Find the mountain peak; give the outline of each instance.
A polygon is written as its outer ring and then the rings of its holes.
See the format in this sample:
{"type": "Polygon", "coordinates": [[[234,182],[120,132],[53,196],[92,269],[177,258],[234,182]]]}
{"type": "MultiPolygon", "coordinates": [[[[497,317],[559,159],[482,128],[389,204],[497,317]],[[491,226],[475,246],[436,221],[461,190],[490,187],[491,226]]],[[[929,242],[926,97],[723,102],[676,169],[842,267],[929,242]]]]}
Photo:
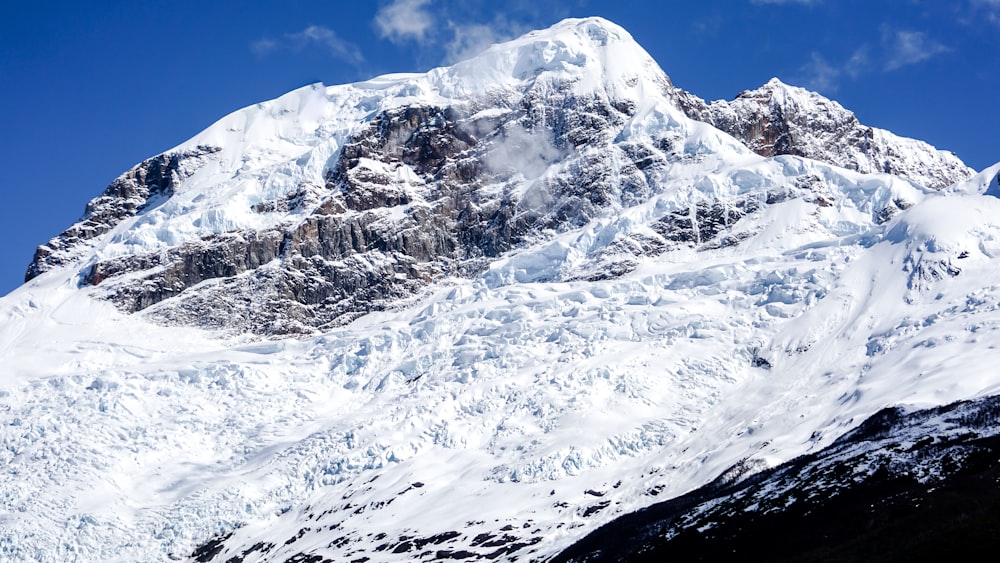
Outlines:
{"type": "Polygon", "coordinates": [[[592,16],[581,18],[566,18],[554,24],[548,28],[529,32],[521,37],[556,37],[569,34],[585,37],[589,37],[590,40],[600,44],[605,44],[610,41],[622,40],[633,41],[631,35],[622,27],[604,18],[597,16],[592,16]]]}
{"type": "Polygon", "coordinates": [[[854,114],[837,102],[818,93],[802,87],[788,84],[775,77],[773,77],[758,88],[741,92],[736,99],[755,100],[761,103],[781,107],[793,107],[802,108],[802,111],[840,114],[846,119],[854,118],[854,114]]]}
{"type": "Polygon", "coordinates": [[[753,151],[763,156],[794,155],[810,158],[865,173],[885,173],[899,176],[929,188],[942,189],[971,177],[974,172],[952,153],[939,150],[922,141],[901,137],[888,131],[861,124],[855,114],[837,102],[805,88],[786,84],[777,78],[772,78],[757,89],[743,91],[730,102],[720,100],[707,104],[699,98],[685,94],[681,105],[689,117],[707,122],[741,140],[753,151]]]}
{"type": "MultiPolygon", "coordinates": [[[[658,144],[682,154],[691,123],[670,103],[674,88],[654,60],[621,27],[601,18],[571,19],[490,48],[471,59],[423,73],[387,75],[352,84],[302,87],[273,100],[235,111],[185,143],[128,171],[89,205],[82,221],[39,248],[26,276],[30,279],[54,267],[84,263],[83,282],[104,288],[123,309],[137,311],[176,297],[196,295],[190,287],[208,279],[229,278],[276,260],[290,266],[289,254],[321,255],[334,261],[360,254],[381,265],[375,292],[348,291],[328,273],[315,275],[326,289],[310,291],[311,307],[332,312],[301,316],[309,326],[285,323],[280,329],[253,319],[253,332],[311,332],[320,324],[354,315],[349,309],[372,310],[374,302],[390,303],[456,268],[468,273],[480,271],[487,259],[526,241],[535,221],[546,221],[549,228],[564,228],[591,220],[606,204],[621,206],[637,198],[600,175],[559,189],[582,191],[565,202],[533,187],[535,182],[553,183],[546,171],[593,165],[588,158],[611,170],[618,159],[637,159],[612,145],[630,139],[673,134],[658,144]],[[320,222],[339,232],[336,238],[359,229],[368,231],[360,238],[352,232],[349,245],[321,249],[283,242],[289,237],[305,242],[320,222]],[[403,220],[415,230],[429,228],[421,208],[442,213],[427,241],[385,235],[403,220]],[[158,278],[143,288],[117,289],[126,271],[143,271],[158,278]],[[198,246],[226,267],[201,263],[192,270],[181,257],[198,246]],[[465,199],[453,195],[487,187],[486,193],[465,199]],[[433,274],[420,271],[416,263],[435,263],[433,274]],[[496,218],[480,225],[484,213],[496,218]],[[524,200],[525,193],[544,201],[524,200]],[[162,260],[175,264],[164,271],[162,260]],[[480,232],[474,237],[455,233],[480,232]]],[[[699,131],[696,145],[701,151],[746,150],[716,130],[699,131]]],[[[364,285],[351,263],[335,265],[364,285]]],[[[641,177],[634,188],[646,198],[648,181],[641,177]]],[[[281,285],[296,267],[280,271],[281,285]]]]}
{"type": "Polygon", "coordinates": [[[639,97],[644,92],[666,94],[672,89],[666,76],[649,54],[620,26],[600,17],[565,19],[546,29],[530,32],[518,38],[494,45],[478,55],[450,66],[429,72],[430,78],[439,82],[438,90],[446,94],[452,91],[484,91],[498,86],[509,87],[537,80],[577,82],[576,91],[605,90],[614,96],[639,97]]]}

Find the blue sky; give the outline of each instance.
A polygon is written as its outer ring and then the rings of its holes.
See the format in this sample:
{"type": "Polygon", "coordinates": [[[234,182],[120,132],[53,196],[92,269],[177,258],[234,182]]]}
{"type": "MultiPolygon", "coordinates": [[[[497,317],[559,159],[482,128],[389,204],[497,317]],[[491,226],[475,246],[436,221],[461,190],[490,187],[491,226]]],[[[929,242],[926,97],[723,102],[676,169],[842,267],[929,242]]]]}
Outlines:
{"type": "Polygon", "coordinates": [[[19,285],[36,245],[50,239],[79,218],[88,199],[98,195],[113,178],[136,163],[180,143],[229,112],[313,82],[345,83],[388,72],[420,71],[454,61],[492,43],[571,17],[600,15],[626,27],[679,86],[707,99],[730,98],[775,76],[786,82],[815,89],[854,111],[862,122],[926,141],[954,152],[976,170],[1000,161],[1000,41],[1000,0],[742,0],[689,2],[489,0],[281,1],[167,1],[23,2],[0,0],[0,187],[4,204],[0,209],[0,296],[19,285]]]}

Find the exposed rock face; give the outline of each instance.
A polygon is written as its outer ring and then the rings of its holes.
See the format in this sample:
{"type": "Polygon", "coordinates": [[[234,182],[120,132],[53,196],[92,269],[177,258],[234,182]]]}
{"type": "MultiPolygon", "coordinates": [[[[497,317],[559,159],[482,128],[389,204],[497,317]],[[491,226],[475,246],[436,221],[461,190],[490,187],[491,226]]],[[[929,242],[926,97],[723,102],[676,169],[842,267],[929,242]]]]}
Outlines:
{"type": "MultiPolygon", "coordinates": [[[[611,146],[613,131],[628,118],[632,106],[600,98],[577,99],[566,91],[530,92],[514,103],[501,119],[468,119],[468,108],[413,106],[383,112],[349,141],[328,173],[325,188],[306,191],[319,196],[319,204],[303,222],[261,232],[234,232],[207,238],[163,252],[117,258],[96,263],[84,275],[85,282],[108,288],[107,296],[127,311],[140,311],[176,296],[171,306],[150,309],[152,317],[171,323],[192,324],[264,334],[310,333],[401,302],[435,279],[478,274],[496,257],[542,231],[557,231],[585,223],[603,208],[633,204],[648,197],[650,188],[638,165],[619,148],[611,146]],[[534,189],[518,194],[524,175],[536,173],[557,158],[566,159],[571,175],[538,179],[534,189]],[[612,159],[620,159],[617,178],[610,177],[612,159]],[[214,281],[190,293],[186,290],[210,280],[214,281]],[[542,130],[535,125],[543,119],[550,124],[542,130]]],[[[288,200],[256,205],[261,211],[292,206],[306,195],[297,193],[288,200]]]]}
{"type": "Polygon", "coordinates": [[[24,279],[29,280],[54,267],[66,264],[77,258],[81,248],[94,238],[106,233],[126,218],[134,216],[165,200],[173,194],[173,188],[206,162],[205,157],[218,151],[218,147],[200,146],[194,150],[166,153],[151,158],[137,165],[114,180],[100,196],[88,202],[81,220],[47,243],[38,247],[24,279]]]}
{"type": "Polygon", "coordinates": [[[869,127],[859,123],[855,115],[835,102],[801,88],[785,85],[775,78],[759,88],[740,93],[732,102],[716,101],[709,104],[686,92],[678,92],[678,103],[690,117],[709,123],[741,140],[753,151],[763,156],[794,155],[815,159],[865,173],[879,172],[897,175],[934,189],[940,189],[970,177],[975,173],[952,153],[938,150],[921,141],[899,137],[885,130],[869,127]]]}

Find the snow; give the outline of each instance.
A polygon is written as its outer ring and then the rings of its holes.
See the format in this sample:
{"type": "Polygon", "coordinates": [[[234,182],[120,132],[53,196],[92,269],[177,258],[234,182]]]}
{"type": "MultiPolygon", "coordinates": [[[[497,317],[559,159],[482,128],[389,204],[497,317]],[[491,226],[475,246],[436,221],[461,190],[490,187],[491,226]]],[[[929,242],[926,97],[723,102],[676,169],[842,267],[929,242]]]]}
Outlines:
{"type": "Polygon", "coordinates": [[[948,193],[985,194],[1000,198],[1000,163],[999,163],[985,169],[968,180],[963,182],[960,182],[948,188],[948,193]]]}
{"type": "MultiPolygon", "coordinates": [[[[886,174],[856,172],[798,157],[759,158],[730,136],[686,117],[668,102],[665,76],[620,27],[592,18],[567,22],[490,49],[476,59],[423,74],[389,75],[346,86],[309,86],[228,116],[177,149],[206,145],[222,147],[160,206],[121,224],[98,242],[89,260],[175,246],[211,233],[274,226],[311,210],[251,214],[250,205],[286,196],[304,184],[323,185],[323,174],[350,136],[379,110],[408,103],[465,103],[466,97],[572,80],[577,89],[634,101],[638,111],[613,137],[619,142],[672,141],[678,149],[649,198],[627,207],[612,207],[579,228],[555,234],[506,255],[475,279],[445,279],[409,307],[369,315],[313,338],[264,342],[196,329],[160,326],[116,310],[78,282],[78,266],[48,271],[0,300],[0,460],[9,476],[0,483],[0,555],[10,560],[165,560],[186,556],[213,535],[234,532],[222,561],[261,541],[276,544],[266,557],[278,561],[309,550],[339,561],[358,553],[387,561],[412,561],[414,553],[374,552],[379,543],[456,531],[465,539],[514,525],[520,538],[544,537],[517,554],[543,558],[618,515],[702,486],[741,460],[769,466],[821,448],[882,407],[899,404],[929,406],[1000,392],[995,342],[1000,323],[1000,286],[996,281],[1000,247],[1000,202],[993,196],[999,164],[941,194],[886,174]],[[658,255],[636,256],[636,269],[612,280],[576,282],[620,242],[649,232],[654,221],[705,202],[726,201],[789,194],[732,227],[743,242],[712,249],[678,245],[658,255]],[[898,200],[913,206],[880,223],[879,212],[898,200]],[[815,178],[815,191],[795,185],[803,178],[815,178]],[[333,525],[346,543],[331,542],[333,525]]],[[[419,181],[411,170],[372,161],[364,165],[409,182],[419,181]]],[[[469,108],[474,119],[501,117],[502,109],[469,108]]],[[[564,162],[522,175],[565,174],[564,162]]]]}
{"type": "MultiPolygon", "coordinates": [[[[931,197],[851,244],[816,244],[764,234],[765,248],[652,258],[627,278],[602,282],[537,282],[562,266],[569,253],[551,244],[513,258],[505,267],[522,273],[498,280],[495,269],[479,280],[456,280],[410,310],[375,314],[315,339],[248,344],[183,329],[154,326],[118,312],[49,274],[5,297],[2,329],[4,465],[14,477],[0,489],[9,512],[0,525],[0,548],[11,559],[154,559],[188,552],[210,532],[249,522],[236,534],[250,544],[265,536],[280,545],[300,527],[303,507],[336,508],[347,493],[358,506],[398,498],[389,509],[373,509],[354,517],[339,513],[345,533],[467,530],[467,522],[510,523],[527,519],[547,530],[544,554],[612,516],[654,500],[643,492],[658,483],[665,499],[703,484],[747,455],[773,464],[820,447],[883,406],[900,403],[927,406],[999,391],[991,333],[1000,327],[994,257],[981,249],[1000,235],[1000,202],[985,195],[931,197]],[[962,274],[910,290],[904,264],[949,258],[962,265],[962,274]],[[613,506],[582,520],[586,489],[606,490],[613,506]],[[751,354],[765,356],[772,369],[752,367],[751,354]],[[554,528],[559,522],[587,522],[572,531],[554,528]],[[427,486],[397,497],[416,480],[427,486]],[[550,489],[570,507],[556,508],[550,489]],[[380,474],[375,489],[362,484],[380,474]]],[[[782,230],[804,221],[787,207],[774,207],[775,221],[792,216],[782,230]]],[[[321,546],[308,535],[294,549],[321,546]]]]}

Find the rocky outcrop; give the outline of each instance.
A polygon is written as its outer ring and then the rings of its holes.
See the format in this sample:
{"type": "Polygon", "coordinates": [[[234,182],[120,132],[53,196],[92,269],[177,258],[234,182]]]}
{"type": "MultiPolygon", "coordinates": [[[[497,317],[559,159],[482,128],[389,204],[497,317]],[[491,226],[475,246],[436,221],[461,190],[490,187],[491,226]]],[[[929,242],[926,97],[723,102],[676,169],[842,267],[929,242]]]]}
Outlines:
{"type": "Polygon", "coordinates": [[[169,198],[173,193],[174,187],[192,174],[206,162],[206,157],[218,151],[218,147],[200,146],[193,150],[164,153],[143,161],[114,180],[101,195],[87,203],[82,219],[46,244],[37,247],[34,257],[26,272],[25,279],[27,281],[52,268],[66,264],[77,258],[81,248],[93,239],[108,232],[125,219],[136,215],[169,198]]]}
{"type": "Polygon", "coordinates": [[[715,101],[710,104],[686,92],[677,92],[677,104],[692,118],[706,122],[734,136],[761,156],[793,155],[806,157],[865,173],[885,173],[900,176],[932,189],[941,189],[970,177],[975,173],[952,153],[938,150],[924,142],[897,136],[887,131],[862,125],[854,114],[835,102],[801,88],[785,85],[775,78],[759,88],[741,93],[732,101],[715,101]]]}
{"type": "Polygon", "coordinates": [[[305,198],[319,198],[314,210],[301,222],[261,232],[245,231],[215,235],[162,252],[116,258],[91,264],[82,278],[127,311],[144,311],[160,321],[270,335],[309,333],[352,320],[362,314],[398,305],[430,283],[448,276],[470,276],[482,272],[491,260],[529,240],[584,224],[607,206],[631,205],[647,198],[652,191],[640,167],[650,168],[649,155],[637,164],[629,154],[611,144],[616,126],[624,122],[632,108],[600,97],[579,99],[564,91],[550,91],[545,97],[531,90],[500,119],[469,119],[470,108],[411,106],[385,111],[346,144],[327,174],[324,188],[306,187],[282,201],[257,204],[255,212],[296,207],[305,198]],[[534,189],[519,190],[527,175],[535,174],[558,158],[567,160],[569,174],[534,180],[534,189]],[[546,128],[535,126],[544,118],[546,128]]]}
{"type": "MultiPolygon", "coordinates": [[[[254,203],[253,212],[305,211],[301,219],[260,231],[245,230],[216,234],[164,250],[97,261],[88,267],[81,278],[126,311],[139,312],[165,323],[193,325],[261,335],[308,334],[347,322],[369,312],[400,306],[434,282],[451,276],[474,277],[505,252],[583,225],[609,209],[633,206],[647,201],[672,165],[692,157],[669,136],[651,141],[620,139],[619,132],[635,111],[635,104],[601,95],[577,96],[569,84],[557,89],[547,84],[519,94],[508,92],[454,106],[411,105],[385,110],[350,137],[326,171],[324,184],[304,184],[281,199],[254,203]],[[559,174],[543,173],[555,164],[559,174]]],[[[752,234],[735,228],[745,217],[790,198],[802,198],[820,207],[831,205],[827,189],[818,177],[806,175],[779,190],[717,201],[701,200],[684,209],[666,211],[644,234],[636,233],[596,253],[590,264],[566,279],[600,279],[622,275],[633,269],[636,257],[654,255],[685,245],[704,250],[735,245],[752,234]]],[[[92,208],[111,215],[102,225],[139,213],[158,195],[168,195],[184,161],[179,154],[147,162],[120,178],[92,208]]],[[[756,140],[756,150],[777,154],[791,150],[793,134],[786,120],[757,122],[731,121],[756,140]]],[[[873,211],[873,223],[883,222],[910,203],[901,201],[873,211]]],[[[197,163],[201,153],[184,156],[197,163]]]]}

